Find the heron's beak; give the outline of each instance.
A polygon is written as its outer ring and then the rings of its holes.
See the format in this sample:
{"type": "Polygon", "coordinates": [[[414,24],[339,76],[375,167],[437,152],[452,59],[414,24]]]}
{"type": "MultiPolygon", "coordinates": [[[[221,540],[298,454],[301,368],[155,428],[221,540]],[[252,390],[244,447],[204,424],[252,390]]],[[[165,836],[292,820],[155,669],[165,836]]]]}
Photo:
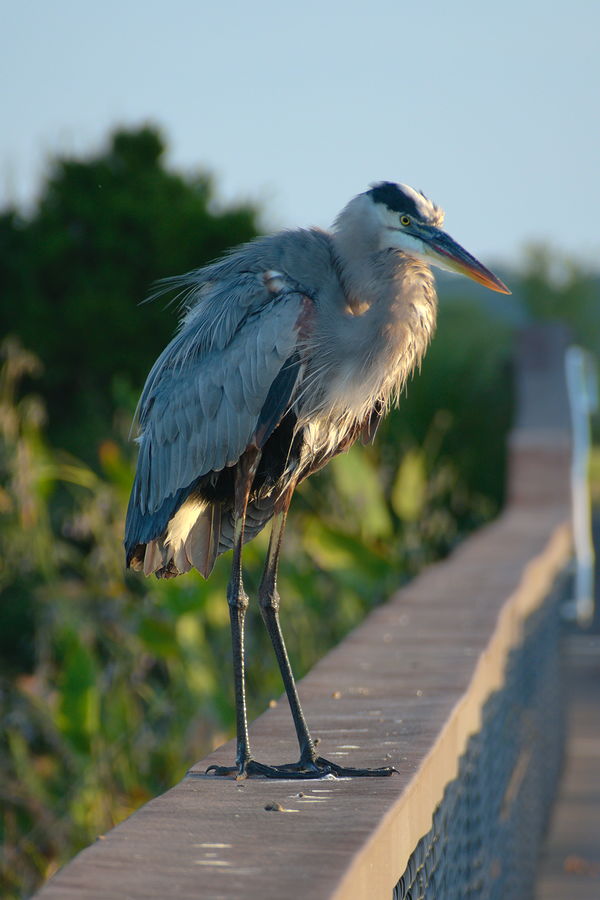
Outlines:
{"type": "Polygon", "coordinates": [[[491,290],[507,294],[511,293],[504,283],[445,232],[437,228],[427,228],[427,234],[421,235],[428,249],[428,256],[431,262],[443,268],[460,273],[478,282],[491,290]]]}

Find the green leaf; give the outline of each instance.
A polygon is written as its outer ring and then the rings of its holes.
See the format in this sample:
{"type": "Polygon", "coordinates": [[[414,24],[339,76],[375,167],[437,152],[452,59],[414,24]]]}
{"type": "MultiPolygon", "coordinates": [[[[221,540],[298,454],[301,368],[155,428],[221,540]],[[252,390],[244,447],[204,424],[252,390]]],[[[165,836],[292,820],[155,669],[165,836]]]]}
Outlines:
{"type": "Polygon", "coordinates": [[[406,453],[401,462],[392,488],[391,501],[394,510],[400,519],[406,522],[412,522],[417,520],[423,515],[426,501],[427,481],[427,475],[424,455],[421,451],[414,449],[406,453]]]}
{"type": "Polygon", "coordinates": [[[139,636],[150,652],[159,657],[170,657],[178,654],[179,646],[173,622],[157,614],[153,616],[147,616],[141,621],[138,632],[139,636]]]}
{"type": "Polygon", "coordinates": [[[85,751],[93,734],[97,731],[99,724],[100,699],[97,668],[90,648],[83,643],[76,631],[68,631],[62,635],[62,669],[59,681],[60,697],[58,716],[59,729],[72,741],[78,751],[85,751]]]}
{"type": "Polygon", "coordinates": [[[385,537],[392,533],[392,525],[385,500],[380,474],[367,456],[363,448],[355,445],[349,452],[336,457],[330,464],[336,488],[349,506],[356,530],[366,539],[385,537]]]}

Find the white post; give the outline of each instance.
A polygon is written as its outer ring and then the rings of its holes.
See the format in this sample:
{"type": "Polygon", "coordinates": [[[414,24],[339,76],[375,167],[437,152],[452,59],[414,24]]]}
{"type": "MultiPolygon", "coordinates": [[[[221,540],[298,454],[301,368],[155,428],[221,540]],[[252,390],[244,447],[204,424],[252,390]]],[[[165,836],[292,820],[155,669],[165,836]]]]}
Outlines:
{"type": "Polygon", "coordinates": [[[571,471],[572,514],[575,551],[575,579],[573,603],[573,614],[580,626],[588,625],[594,614],[594,552],[591,531],[591,511],[588,474],[591,441],[589,416],[596,410],[598,402],[596,369],[594,361],[590,354],[578,346],[571,346],[566,351],[565,366],[571,416],[573,444],[571,471]]]}

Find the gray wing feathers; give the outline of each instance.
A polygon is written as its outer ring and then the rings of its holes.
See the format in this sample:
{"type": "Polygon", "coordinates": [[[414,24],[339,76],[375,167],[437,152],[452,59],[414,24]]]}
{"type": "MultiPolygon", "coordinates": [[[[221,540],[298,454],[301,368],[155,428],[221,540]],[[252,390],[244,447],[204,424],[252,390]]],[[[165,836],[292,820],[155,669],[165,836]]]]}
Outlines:
{"type": "Polygon", "coordinates": [[[176,290],[182,307],[191,315],[224,288],[228,297],[236,296],[235,304],[241,307],[252,305],[256,290],[256,276],[261,277],[268,269],[284,273],[288,286],[313,296],[323,288],[323,284],[335,270],[334,253],[330,234],[317,229],[300,229],[286,231],[257,239],[234,250],[223,258],[213,263],[180,276],[163,279],[149,299],[153,299],[168,291],[176,290]]]}
{"type": "MultiPolygon", "coordinates": [[[[235,311],[221,312],[209,329],[204,311],[213,305],[208,300],[199,305],[204,315],[191,316],[152,369],[140,401],[139,419],[142,432],[138,467],[140,509],[153,513],[166,498],[204,474],[234,464],[252,440],[258,417],[272,383],[285,361],[293,354],[297,341],[296,327],[303,303],[302,294],[290,292],[268,297],[263,287],[259,309],[253,309],[251,303],[235,304],[235,311]]],[[[223,305],[231,306],[231,288],[226,303],[223,288],[217,292],[223,305]]]]}
{"type": "Polygon", "coordinates": [[[223,394],[223,386],[210,381],[206,381],[203,390],[199,392],[199,398],[204,416],[208,419],[214,418],[221,402],[223,394]]]}
{"type": "Polygon", "coordinates": [[[223,387],[225,396],[225,400],[233,411],[240,413],[247,409],[245,400],[244,389],[240,368],[234,368],[229,371],[223,387]]]}

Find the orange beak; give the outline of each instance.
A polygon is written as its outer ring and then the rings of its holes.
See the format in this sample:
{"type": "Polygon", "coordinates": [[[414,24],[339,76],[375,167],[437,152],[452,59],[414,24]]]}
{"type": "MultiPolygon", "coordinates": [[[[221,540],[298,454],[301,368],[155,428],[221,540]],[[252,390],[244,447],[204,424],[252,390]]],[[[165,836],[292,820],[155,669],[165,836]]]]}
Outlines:
{"type": "Polygon", "coordinates": [[[445,232],[437,228],[432,227],[427,229],[427,234],[422,233],[419,235],[427,245],[429,257],[434,264],[446,269],[460,273],[478,282],[491,290],[506,294],[512,293],[503,282],[445,232]]]}

